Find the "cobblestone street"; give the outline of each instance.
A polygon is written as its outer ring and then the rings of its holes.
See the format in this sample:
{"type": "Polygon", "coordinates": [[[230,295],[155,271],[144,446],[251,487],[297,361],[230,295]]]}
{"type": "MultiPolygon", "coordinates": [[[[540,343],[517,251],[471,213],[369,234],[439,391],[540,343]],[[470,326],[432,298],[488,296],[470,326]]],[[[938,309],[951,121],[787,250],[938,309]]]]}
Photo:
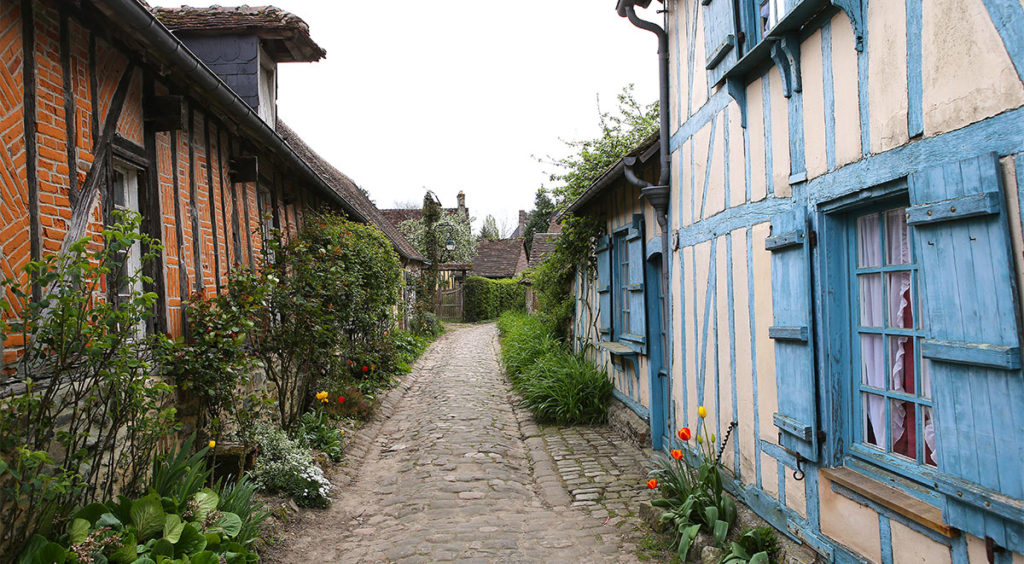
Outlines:
{"type": "Polygon", "coordinates": [[[431,562],[438,561],[521,562],[632,562],[638,560],[638,545],[647,529],[635,515],[638,502],[648,496],[642,482],[645,453],[627,444],[607,427],[539,428],[525,411],[516,408],[499,366],[497,333],[494,324],[454,326],[432,346],[398,388],[391,391],[380,406],[380,413],[349,445],[346,465],[333,481],[340,486],[330,510],[307,513],[288,526],[282,543],[267,560],[279,562],[431,562]]]}

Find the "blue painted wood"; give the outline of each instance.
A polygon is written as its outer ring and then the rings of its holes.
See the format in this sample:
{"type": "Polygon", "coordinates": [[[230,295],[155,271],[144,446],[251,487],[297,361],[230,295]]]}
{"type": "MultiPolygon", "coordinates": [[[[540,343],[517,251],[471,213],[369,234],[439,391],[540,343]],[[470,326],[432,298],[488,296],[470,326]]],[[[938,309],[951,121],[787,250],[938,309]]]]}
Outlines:
{"type": "Polygon", "coordinates": [[[603,235],[599,240],[596,252],[598,283],[597,289],[599,314],[598,324],[599,340],[606,341],[612,339],[612,319],[611,254],[611,238],[603,235]]]}
{"type": "Polygon", "coordinates": [[[911,138],[917,137],[923,134],[923,94],[922,61],[922,0],[906,0],[907,67],[908,99],[908,131],[911,138]]]}
{"type": "Polygon", "coordinates": [[[1018,198],[1018,219],[1024,221],[1024,197],[1021,196],[1024,194],[1024,152],[1017,155],[1014,159],[1016,176],[1016,186],[1018,198]]]}
{"type": "Polygon", "coordinates": [[[668,417],[667,404],[671,397],[670,389],[671,379],[665,372],[667,368],[665,342],[663,338],[662,296],[661,283],[661,269],[663,265],[661,254],[647,257],[645,267],[647,280],[646,305],[649,341],[648,376],[650,395],[650,428],[653,450],[663,449],[663,438],[672,432],[666,425],[668,417]]]}
{"type": "Polygon", "coordinates": [[[774,196],[775,189],[773,171],[772,125],[770,99],[770,75],[767,73],[762,76],[762,113],[764,124],[764,135],[766,183],[768,196],[774,196]]]}
{"type": "Polygon", "coordinates": [[[893,564],[893,551],[891,530],[890,519],[885,515],[880,513],[878,516],[879,526],[879,534],[881,554],[881,560],[882,564],[893,564]]]}
{"type": "Polygon", "coordinates": [[[645,407],[636,402],[635,400],[619,391],[617,388],[613,388],[612,392],[614,397],[620,401],[628,407],[639,417],[646,423],[650,423],[650,411],[645,407]]]}
{"type": "Polygon", "coordinates": [[[723,126],[722,124],[722,132],[724,144],[723,164],[724,170],[724,207],[727,208],[731,205],[731,176],[732,172],[730,164],[732,147],[730,145],[730,124],[729,113],[728,109],[722,113],[723,126]]]}
{"type": "Polygon", "coordinates": [[[803,228],[799,228],[789,232],[781,233],[767,237],[765,243],[765,249],[771,251],[781,250],[795,246],[802,246],[805,242],[805,232],[803,228]]]}
{"type": "Polygon", "coordinates": [[[832,4],[842,9],[851,20],[851,24],[854,30],[856,41],[855,49],[859,52],[863,52],[867,33],[865,27],[866,19],[865,8],[866,0],[829,0],[832,4]]]}
{"type": "Polygon", "coordinates": [[[718,83],[722,78],[724,74],[738,59],[738,49],[736,45],[736,39],[739,30],[736,29],[736,18],[734,12],[734,3],[730,0],[712,0],[703,6],[705,56],[705,67],[708,71],[708,83],[709,87],[718,83]]]}
{"type": "Polygon", "coordinates": [[[1016,346],[1005,346],[976,343],[967,343],[926,339],[921,342],[921,356],[935,361],[952,363],[1006,370],[1019,370],[1021,366],[1021,359],[1020,348],[1016,346]]]}
{"type": "MultiPolygon", "coordinates": [[[[793,90],[793,81],[791,73],[791,68],[782,47],[781,41],[777,41],[772,44],[770,55],[774,63],[780,74],[782,87],[782,93],[785,98],[791,98],[793,90]]],[[[770,111],[767,105],[765,107],[766,111],[770,111]]]]}
{"type": "Polygon", "coordinates": [[[951,546],[952,564],[970,564],[970,560],[967,545],[967,541],[964,535],[952,540],[951,546]]]}
{"type": "Polygon", "coordinates": [[[1024,8],[1018,0],[983,0],[992,21],[1000,36],[1020,79],[1024,82],[1024,8]]]}
{"type": "Polygon", "coordinates": [[[937,490],[947,495],[974,505],[984,507],[989,511],[1011,522],[1019,523],[1024,522],[1024,501],[1008,497],[996,491],[970,483],[965,482],[954,476],[940,475],[934,483],[937,490]]]}
{"type": "Polygon", "coordinates": [[[628,284],[627,289],[630,315],[628,332],[632,341],[641,345],[638,352],[646,355],[647,320],[646,322],[647,307],[645,303],[645,270],[646,260],[643,245],[643,227],[641,222],[639,229],[631,228],[627,239],[628,253],[628,284]]]}
{"type": "MultiPolygon", "coordinates": [[[[867,49],[858,49],[857,58],[857,95],[860,108],[860,153],[862,157],[866,157],[871,154],[870,104],[868,99],[867,80],[867,49]]],[[[867,30],[865,26],[863,33],[863,38],[860,42],[867,43],[867,30]]]]}
{"type": "Polygon", "coordinates": [[[774,216],[790,208],[793,203],[788,199],[780,199],[770,198],[729,208],[709,219],[679,229],[677,234],[679,247],[686,247],[715,238],[720,235],[740,228],[753,226],[768,221],[774,216]]]}
{"type": "MultiPolygon", "coordinates": [[[[714,143],[717,126],[717,115],[711,120],[711,130],[708,142],[707,156],[701,201],[700,206],[700,213],[699,218],[704,220],[705,214],[705,209],[710,182],[710,178],[713,167],[712,163],[714,148],[714,143]]],[[[695,217],[695,222],[698,220],[695,217]]]]}
{"type": "Polygon", "coordinates": [[[687,78],[687,116],[693,114],[693,99],[694,77],[696,58],[696,49],[695,45],[697,32],[697,28],[698,12],[701,8],[697,1],[689,0],[690,9],[686,11],[689,17],[687,24],[689,30],[688,37],[687,62],[688,63],[687,78]]]}
{"type": "Polygon", "coordinates": [[[672,136],[670,140],[670,148],[673,153],[677,150],[698,131],[702,129],[730,104],[731,98],[727,91],[721,90],[711,96],[706,103],[687,119],[684,123],[672,136]]]}
{"type": "Polygon", "coordinates": [[[911,225],[918,225],[945,221],[965,219],[978,216],[998,214],[1002,207],[1001,201],[1002,197],[1000,192],[984,192],[955,197],[944,201],[913,206],[907,210],[907,223],[911,225]]]}
{"type": "MultiPolygon", "coordinates": [[[[1015,348],[1019,346],[1015,281],[1009,236],[1003,210],[996,214],[915,226],[916,250],[920,258],[923,313],[933,338],[938,341],[987,344],[1015,348]]],[[[931,387],[933,392],[939,469],[964,483],[984,488],[1012,500],[1024,500],[1024,448],[1019,438],[1024,429],[1020,406],[1024,404],[1024,380],[1018,370],[992,369],[986,365],[934,362],[930,364],[931,387]]],[[[1000,166],[996,154],[989,154],[926,168],[909,176],[911,205],[921,206],[972,195],[1002,191],[1000,166]]],[[[1024,523],[1008,520],[994,509],[969,496],[948,495],[943,517],[949,524],[979,537],[991,537],[998,545],[1024,553],[1024,523]]]]}
{"type": "Polygon", "coordinates": [[[864,186],[874,186],[906,177],[926,166],[937,166],[957,162],[964,155],[992,152],[1001,155],[1015,154],[1024,149],[1024,128],[1019,127],[1024,121],[1024,108],[1009,111],[944,134],[925,138],[860,160],[808,181],[805,193],[809,195],[810,203],[825,202],[857,191],[864,186]]]}
{"type": "Polygon", "coordinates": [[[802,92],[802,82],[800,56],[800,38],[798,34],[794,32],[789,32],[784,35],[779,42],[786,59],[790,81],[791,92],[802,92]]]}
{"type": "Polygon", "coordinates": [[[728,93],[738,105],[740,111],[741,121],[741,127],[746,129],[747,123],[746,85],[742,79],[731,77],[727,79],[725,89],[728,93]]]}
{"type": "MultiPolygon", "coordinates": [[[[718,243],[715,239],[711,245],[707,284],[704,295],[704,316],[700,340],[701,338],[700,364],[698,368],[697,389],[697,401],[699,405],[705,405],[705,387],[707,370],[709,326],[712,318],[712,308],[713,298],[717,291],[717,275],[716,260],[718,243]]],[[[694,297],[698,295],[694,288],[694,297]]]]}
{"type": "Polygon", "coordinates": [[[955,542],[954,538],[948,537],[928,527],[922,525],[916,521],[908,518],[840,484],[833,482],[831,485],[831,490],[840,495],[867,507],[880,514],[885,516],[891,521],[895,521],[925,536],[938,543],[950,546],[955,542]]]}
{"type": "MultiPolygon", "coordinates": [[[[747,293],[748,291],[747,305],[749,324],[751,368],[752,391],[755,404],[759,397],[758,393],[757,348],[757,341],[754,282],[752,229],[748,227],[746,232],[747,293]]],[[[760,440],[755,439],[755,483],[758,488],[762,488],[761,453],[760,440]]],[[[759,410],[754,408],[753,419],[754,437],[760,437],[760,429],[759,410]]]]}
{"type": "MultiPolygon", "coordinates": [[[[816,376],[813,341],[775,339],[776,379],[778,388],[778,412],[774,421],[780,430],[780,444],[811,461],[818,461],[817,410],[816,376]],[[795,424],[782,424],[791,421],[795,424]]],[[[790,245],[772,249],[772,291],[774,327],[811,327],[813,318],[811,293],[810,258],[807,242],[801,245],[790,245]]],[[[806,229],[807,223],[805,208],[799,207],[772,218],[772,233],[784,233],[806,229]]]]}
{"type": "MultiPolygon", "coordinates": [[[[727,273],[727,297],[729,306],[728,311],[729,353],[730,364],[731,394],[732,421],[741,422],[738,404],[736,357],[736,334],[735,311],[736,298],[734,288],[734,261],[732,232],[726,235],[727,259],[726,263],[727,273]]],[[[736,436],[733,440],[733,472],[737,479],[742,481],[740,442],[741,428],[737,428],[735,432],[736,436]]]]}
{"type": "MultiPolygon", "coordinates": [[[[806,170],[802,170],[802,171],[794,173],[789,176],[789,184],[794,185],[799,184],[805,182],[807,179],[807,174],[806,170]]],[[[802,116],[799,116],[799,122],[802,122],[802,116]]],[[[796,117],[795,115],[790,117],[796,117]]]]}
{"type": "Polygon", "coordinates": [[[776,341],[793,341],[808,342],[808,326],[770,326],[768,337],[776,341]]]}
{"type": "Polygon", "coordinates": [[[836,140],[835,125],[835,110],[834,73],[832,55],[832,37],[831,22],[826,22],[821,31],[822,51],[822,58],[823,64],[822,68],[824,99],[825,146],[827,167],[830,172],[836,168],[836,153],[835,144],[836,140]]]}
{"type": "Polygon", "coordinates": [[[790,154],[790,171],[789,184],[794,185],[806,181],[807,176],[805,160],[805,143],[803,109],[802,88],[800,60],[800,41],[795,33],[787,33],[780,43],[787,58],[794,95],[788,100],[788,119],[790,154]]]}

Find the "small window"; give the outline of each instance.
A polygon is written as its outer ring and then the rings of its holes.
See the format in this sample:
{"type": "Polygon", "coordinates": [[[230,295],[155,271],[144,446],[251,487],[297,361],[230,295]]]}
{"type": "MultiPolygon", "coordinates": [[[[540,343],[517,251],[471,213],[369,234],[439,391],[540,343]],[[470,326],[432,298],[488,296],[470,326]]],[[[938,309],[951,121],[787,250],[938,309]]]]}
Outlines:
{"type": "Polygon", "coordinates": [[[613,314],[613,340],[619,340],[621,336],[629,333],[630,307],[628,289],[629,257],[626,239],[627,232],[623,231],[614,236],[611,257],[613,298],[612,302],[613,314]]]}
{"type": "MultiPolygon", "coordinates": [[[[140,242],[136,242],[126,251],[122,251],[117,258],[120,266],[115,273],[114,287],[117,303],[124,303],[143,291],[142,284],[139,275],[142,269],[141,258],[142,251],[140,242]]],[[[118,163],[114,165],[111,192],[112,202],[115,209],[135,214],[139,214],[139,171],[129,166],[118,163]]],[[[145,325],[141,324],[137,330],[140,335],[145,333],[145,325]]]]}
{"type": "Polygon", "coordinates": [[[853,430],[854,453],[892,457],[901,462],[936,467],[935,430],[930,379],[920,351],[924,334],[920,310],[918,268],[913,249],[914,232],[906,222],[906,208],[898,207],[855,216],[852,221],[851,294],[853,298],[851,308],[854,360],[851,381],[854,423],[853,430]]]}

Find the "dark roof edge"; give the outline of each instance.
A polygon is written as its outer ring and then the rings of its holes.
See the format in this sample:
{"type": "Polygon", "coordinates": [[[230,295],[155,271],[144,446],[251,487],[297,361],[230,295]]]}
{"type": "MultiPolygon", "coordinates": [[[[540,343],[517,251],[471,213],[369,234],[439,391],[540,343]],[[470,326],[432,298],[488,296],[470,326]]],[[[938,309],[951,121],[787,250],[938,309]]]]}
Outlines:
{"type": "Polygon", "coordinates": [[[625,166],[623,160],[626,156],[639,156],[641,163],[645,163],[658,153],[659,130],[655,130],[652,134],[645,139],[636,147],[610,166],[578,197],[556,216],[559,221],[567,215],[578,211],[607,188],[617,179],[623,175],[625,166]]]}
{"type": "Polygon", "coordinates": [[[108,18],[116,24],[132,33],[135,39],[168,62],[183,71],[197,91],[223,107],[231,117],[235,118],[243,129],[284,157],[287,162],[305,176],[330,199],[364,223],[370,221],[341,195],[337,192],[288,146],[286,142],[247,104],[158,20],[155,15],[137,0],[95,0],[94,4],[108,18]]]}

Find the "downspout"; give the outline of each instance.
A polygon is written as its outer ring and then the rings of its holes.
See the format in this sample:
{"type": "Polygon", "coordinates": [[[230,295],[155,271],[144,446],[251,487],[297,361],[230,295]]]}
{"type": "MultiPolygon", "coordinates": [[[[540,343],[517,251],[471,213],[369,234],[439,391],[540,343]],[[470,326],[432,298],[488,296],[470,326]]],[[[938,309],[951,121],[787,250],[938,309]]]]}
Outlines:
{"type": "MultiPolygon", "coordinates": [[[[647,199],[656,212],[656,217],[662,233],[661,242],[662,249],[661,282],[662,292],[668,295],[662,295],[662,327],[671,327],[672,319],[671,315],[669,279],[668,275],[669,249],[668,207],[670,198],[670,172],[671,162],[669,142],[670,129],[669,84],[669,49],[668,36],[665,29],[651,22],[639,18],[635,11],[635,4],[639,2],[646,7],[651,0],[618,0],[617,11],[620,17],[626,17],[636,27],[653,33],[658,37],[659,53],[659,108],[660,126],[659,133],[660,155],[660,171],[658,183],[654,185],[638,177],[633,169],[638,159],[634,157],[623,158],[625,179],[641,189],[641,198],[647,199]]],[[[671,343],[665,342],[663,348],[664,369],[671,374],[671,343]]]]}

